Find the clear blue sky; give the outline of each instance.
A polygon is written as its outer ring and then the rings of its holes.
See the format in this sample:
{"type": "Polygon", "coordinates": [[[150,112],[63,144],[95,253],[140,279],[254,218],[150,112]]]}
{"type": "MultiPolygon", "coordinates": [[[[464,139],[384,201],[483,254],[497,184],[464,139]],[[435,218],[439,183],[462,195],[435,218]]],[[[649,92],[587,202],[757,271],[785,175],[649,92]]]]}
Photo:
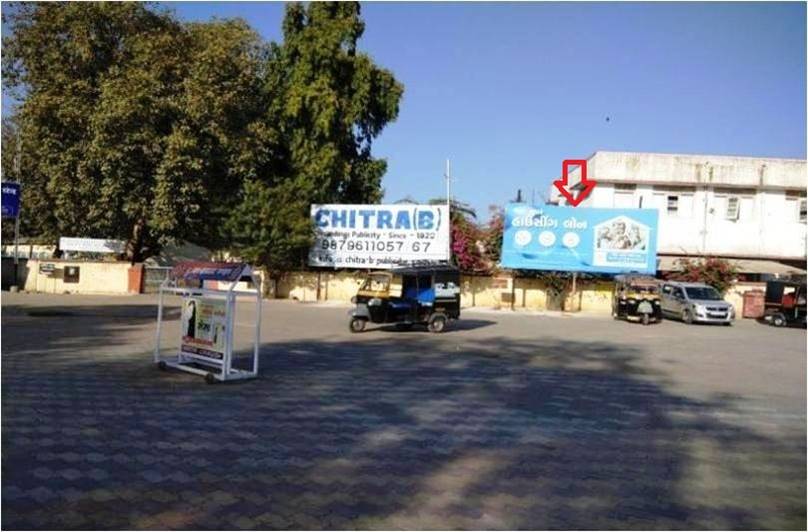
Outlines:
{"type": "MultiPolygon", "coordinates": [[[[520,187],[529,200],[533,189],[545,195],[564,158],[583,158],[600,149],[806,158],[806,7],[804,3],[661,3],[649,4],[627,3],[363,3],[366,32],[359,45],[406,86],[398,120],[389,125],[374,145],[374,155],[387,158],[389,166],[384,182],[387,202],[409,195],[421,200],[444,195],[443,162],[449,156],[457,181],[452,185],[457,198],[471,203],[485,220],[489,204],[502,204],[513,198],[520,187]]],[[[279,41],[283,3],[165,3],[185,20],[244,17],[265,39],[279,41]]]]}

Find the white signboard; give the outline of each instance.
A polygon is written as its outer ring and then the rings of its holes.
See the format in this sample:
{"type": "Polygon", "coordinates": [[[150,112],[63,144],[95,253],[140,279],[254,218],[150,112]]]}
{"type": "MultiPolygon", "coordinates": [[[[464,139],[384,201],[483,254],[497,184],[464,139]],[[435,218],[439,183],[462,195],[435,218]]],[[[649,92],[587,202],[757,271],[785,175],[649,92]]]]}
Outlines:
{"type": "Polygon", "coordinates": [[[103,253],[122,253],[124,250],[125,242],[118,240],[83,238],[75,238],[61,237],[59,241],[59,249],[63,251],[73,251],[103,253]]]}
{"type": "Polygon", "coordinates": [[[315,242],[309,253],[309,265],[342,268],[371,268],[386,269],[400,266],[415,265],[449,260],[450,227],[448,206],[422,205],[344,205],[324,204],[311,206],[311,215],[316,231],[315,242]]]}

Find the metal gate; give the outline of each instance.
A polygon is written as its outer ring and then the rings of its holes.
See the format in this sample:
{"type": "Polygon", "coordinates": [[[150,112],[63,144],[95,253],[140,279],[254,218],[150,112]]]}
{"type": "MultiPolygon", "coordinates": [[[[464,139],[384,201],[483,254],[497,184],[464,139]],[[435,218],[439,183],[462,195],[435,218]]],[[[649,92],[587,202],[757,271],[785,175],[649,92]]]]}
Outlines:
{"type": "Polygon", "coordinates": [[[171,269],[170,267],[144,267],[143,288],[143,293],[155,293],[159,292],[160,285],[167,279],[171,269]]]}

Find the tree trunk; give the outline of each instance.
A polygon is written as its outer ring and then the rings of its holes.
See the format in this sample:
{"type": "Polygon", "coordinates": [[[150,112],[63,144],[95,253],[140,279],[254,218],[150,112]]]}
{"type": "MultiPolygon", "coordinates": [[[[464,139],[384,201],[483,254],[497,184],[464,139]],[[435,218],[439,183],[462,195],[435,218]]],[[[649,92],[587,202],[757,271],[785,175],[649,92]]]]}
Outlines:
{"type": "Polygon", "coordinates": [[[133,227],[131,236],[126,244],[125,251],[126,260],[129,260],[132,265],[143,261],[143,253],[144,237],[146,230],[146,220],[143,218],[139,218],[133,227]]]}

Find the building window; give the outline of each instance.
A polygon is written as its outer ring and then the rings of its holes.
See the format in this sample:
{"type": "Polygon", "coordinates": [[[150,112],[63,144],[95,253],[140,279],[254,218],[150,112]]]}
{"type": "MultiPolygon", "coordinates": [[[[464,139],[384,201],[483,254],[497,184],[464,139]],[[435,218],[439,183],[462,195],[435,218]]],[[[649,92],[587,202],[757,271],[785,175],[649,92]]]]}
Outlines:
{"type": "Polygon", "coordinates": [[[805,192],[797,191],[786,191],[786,210],[788,214],[789,221],[797,221],[800,223],[806,223],[806,196],[805,192]]]}
{"type": "Polygon", "coordinates": [[[620,187],[621,188],[615,187],[615,190],[613,200],[613,208],[634,208],[634,189],[628,189],[620,187]]]}
{"type": "Polygon", "coordinates": [[[740,200],[737,196],[733,196],[726,199],[726,204],[725,219],[732,221],[737,221],[739,218],[740,204],[740,200]]]}
{"type": "Polygon", "coordinates": [[[679,211],[679,196],[675,195],[667,195],[667,213],[670,215],[677,215],[679,211]]]}

